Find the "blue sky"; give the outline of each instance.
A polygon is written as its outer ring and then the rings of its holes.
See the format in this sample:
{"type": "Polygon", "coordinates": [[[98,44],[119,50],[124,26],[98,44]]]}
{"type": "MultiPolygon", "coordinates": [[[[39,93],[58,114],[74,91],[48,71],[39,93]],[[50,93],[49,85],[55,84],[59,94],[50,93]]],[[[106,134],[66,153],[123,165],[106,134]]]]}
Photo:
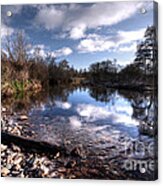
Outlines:
{"type": "Polygon", "coordinates": [[[98,3],[76,4],[60,4],[38,5],[14,5],[2,6],[1,14],[1,37],[2,41],[5,39],[6,35],[11,35],[22,29],[30,44],[29,51],[31,55],[34,53],[34,48],[38,47],[41,49],[39,54],[45,57],[48,53],[60,60],[65,59],[69,60],[70,66],[77,68],[87,68],[91,63],[107,59],[117,59],[117,63],[123,66],[133,61],[137,43],[139,43],[143,38],[144,32],[147,27],[153,24],[153,3],[150,1],[134,1],[130,2],[116,2],[98,3]],[[146,8],[146,14],[141,14],[141,8],[146,8]],[[9,17],[7,16],[7,11],[11,11],[13,14],[9,17]]]}

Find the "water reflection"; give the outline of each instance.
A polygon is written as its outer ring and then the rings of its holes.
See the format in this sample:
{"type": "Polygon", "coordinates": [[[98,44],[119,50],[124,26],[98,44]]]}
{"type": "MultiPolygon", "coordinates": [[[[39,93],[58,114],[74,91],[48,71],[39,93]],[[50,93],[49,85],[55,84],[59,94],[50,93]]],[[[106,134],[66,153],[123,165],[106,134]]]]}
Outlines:
{"type": "Polygon", "coordinates": [[[140,133],[148,135],[156,135],[157,131],[157,125],[158,127],[157,119],[158,115],[157,110],[158,107],[157,94],[156,92],[143,92],[145,93],[131,92],[119,91],[119,93],[128,99],[131,103],[131,105],[133,109],[133,113],[132,117],[137,119],[138,121],[139,119],[139,127],[140,133]]]}
{"type": "MultiPolygon", "coordinates": [[[[154,135],[157,130],[157,104],[157,100],[155,96],[152,92],[134,92],[110,89],[99,89],[87,87],[71,87],[67,88],[55,88],[46,93],[46,92],[36,95],[30,95],[18,96],[14,98],[3,100],[2,101],[3,106],[10,108],[15,112],[22,113],[27,113],[29,117],[30,128],[36,132],[35,139],[48,142],[61,146],[67,150],[70,154],[76,148],[80,147],[82,154],[80,168],[84,159],[83,165],[85,166],[85,160],[88,164],[88,170],[92,167],[96,166],[97,170],[103,171],[105,176],[107,173],[109,176],[108,170],[114,171],[115,166],[121,173],[121,171],[126,175],[128,174],[124,168],[124,162],[131,160],[146,163],[151,161],[155,162],[157,149],[156,144],[157,139],[154,135]],[[154,144],[153,150],[151,148],[151,144],[154,144]],[[138,143],[138,147],[134,145],[138,143]],[[151,153],[149,153],[149,149],[151,149],[151,153]]],[[[135,172],[135,171],[129,171],[129,175],[136,175],[136,178],[140,178],[144,179],[145,174],[142,175],[141,171],[135,172]]],[[[146,173],[148,180],[155,174],[150,168],[146,173]]]]}
{"type": "Polygon", "coordinates": [[[18,94],[12,97],[5,98],[3,99],[2,97],[2,105],[13,112],[20,112],[25,113],[29,111],[30,111],[31,108],[34,108],[43,107],[44,105],[48,100],[48,94],[45,92],[40,93],[42,94],[34,94],[34,95],[29,93],[27,94],[18,94]]]}
{"type": "Polygon", "coordinates": [[[90,87],[89,89],[89,93],[91,97],[95,98],[96,101],[104,102],[107,103],[113,101],[115,100],[111,98],[114,98],[114,94],[115,90],[113,89],[100,88],[90,87]]]}
{"type": "Polygon", "coordinates": [[[81,128],[85,126],[91,126],[92,123],[96,127],[110,126],[116,130],[126,133],[131,136],[137,136],[141,134],[145,134],[150,136],[155,134],[157,130],[157,123],[153,122],[157,120],[157,103],[156,96],[151,92],[143,92],[143,93],[101,88],[102,89],[96,88],[88,87],[71,87],[67,88],[54,88],[47,93],[45,92],[39,94],[35,96],[33,95],[18,95],[13,98],[2,100],[2,104],[8,107],[16,112],[28,112],[30,118],[33,123],[42,124],[53,123],[53,118],[63,118],[66,120],[65,122],[69,123],[71,127],[75,128],[81,128]]]}

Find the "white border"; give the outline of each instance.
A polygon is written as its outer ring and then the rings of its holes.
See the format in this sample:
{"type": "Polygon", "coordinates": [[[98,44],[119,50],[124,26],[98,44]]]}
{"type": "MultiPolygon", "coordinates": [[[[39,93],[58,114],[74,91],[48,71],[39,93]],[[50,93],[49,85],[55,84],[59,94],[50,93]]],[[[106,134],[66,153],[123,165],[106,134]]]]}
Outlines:
{"type": "MultiPolygon", "coordinates": [[[[163,0],[156,0],[159,4],[159,180],[158,180],[154,182],[131,181],[125,181],[95,180],[69,180],[49,179],[33,179],[5,178],[0,178],[0,183],[1,185],[5,184],[5,186],[23,186],[32,186],[38,184],[48,184],[48,186],[59,186],[77,186],[75,185],[81,186],[85,184],[89,184],[91,186],[95,186],[93,185],[99,186],[103,186],[113,184],[113,185],[117,185],[121,184],[122,186],[135,185],[139,184],[139,186],[141,186],[152,185],[157,184],[158,186],[163,184],[163,179],[161,178],[163,170],[161,166],[163,164],[162,160],[163,154],[163,144],[162,146],[163,140],[163,115],[162,113],[163,109],[163,105],[160,103],[163,103],[162,97],[163,93],[163,89],[162,88],[161,83],[163,83],[163,71],[162,73],[163,67],[163,46],[162,39],[163,27],[162,23],[163,21],[160,21],[163,16],[163,0]]],[[[55,3],[80,2],[98,2],[101,0],[78,0],[80,1],[74,0],[47,0],[49,1],[43,0],[14,0],[14,3],[13,0],[1,0],[0,3],[1,5],[6,4],[41,4],[46,3],[44,4],[51,3],[55,3]]],[[[118,1],[116,0],[111,0],[114,1],[118,1]]],[[[103,1],[107,1],[109,0],[105,0],[103,1]]]]}

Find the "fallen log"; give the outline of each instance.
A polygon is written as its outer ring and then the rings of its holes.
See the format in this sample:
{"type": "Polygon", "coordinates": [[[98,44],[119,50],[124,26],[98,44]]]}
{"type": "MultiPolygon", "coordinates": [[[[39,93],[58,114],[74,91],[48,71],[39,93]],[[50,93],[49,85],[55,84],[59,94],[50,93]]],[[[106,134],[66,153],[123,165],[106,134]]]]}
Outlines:
{"type": "Polygon", "coordinates": [[[1,143],[5,144],[6,145],[12,144],[12,143],[24,149],[25,151],[30,152],[35,152],[55,154],[59,152],[62,153],[67,154],[66,149],[60,146],[43,141],[38,141],[30,138],[22,137],[24,136],[19,136],[9,133],[5,132],[1,132],[1,143]]]}

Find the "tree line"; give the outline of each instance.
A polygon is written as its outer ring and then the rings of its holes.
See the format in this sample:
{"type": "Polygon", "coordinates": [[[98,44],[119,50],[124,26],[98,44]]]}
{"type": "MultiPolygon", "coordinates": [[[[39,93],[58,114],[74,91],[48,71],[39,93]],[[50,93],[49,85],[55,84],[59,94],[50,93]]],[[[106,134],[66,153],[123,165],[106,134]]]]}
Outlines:
{"type": "Polygon", "coordinates": [[[41,48],[37,47],[34,48],[34,51],[32,56],[28,53],[29,45],[27,41],[23,32],[19,32],[11,37],[6,37],[1,55],[2,69],[1,68],[2,80],[2,95],[10,88],[9,94],[18,91],[22,91],[36,89],[40,89],[45,88],[51,86],[58,86],[56,85],[64,86],[68,85],[72,83],[74,78],[84,78],[85,81],[81,81],[82,83],[90,86],[93,85],[109,86],[113,87],[120,86],[149,86],[157,86],[158,57],[158,49],[157,34],[155,26],[151,26],[146,29],[142,42],[137,45],[137,51],[135,55],[135,61],[120,70],[116,59],[112,60],[109,59],[104,61],[98,62],[91,64],[88,70],[84,69],[78,70],[73,67],[71,67],[66,59],[59,62],[50,54],[43,58],[41,55],[41,48]]]}
{"type": "Polygon", "coordinates": [[[41,47],[35,47],[32,55],[30,55],[28,51],[29,44],[27,41],[23,32],[17,32],[14,36],[10,37],[6,37],[4,44],[3,50],[1,51],[2,73],[2,79],[1,83],[2,87],[2,94],[11,94],[16,93],[22,91],[38,91],[42,89],[47,89],[49,86],[66,85],[71,83],[73,77],[80,77],[84,74],[81,70],[79,71],[69,66],[68,60],[63,60],[59,62],[56,62],[56,58],[49,54],[45,58],[41,56],[41,47]]]}
{"type": "Polygon", "coordinates": [[[153,87],[157,87],[158,65],[158,46],[156,28],[153,26],[146,28],[143,41],[137,45],[137,50],[135,54],[135,58],[133,62],[125,67],[121,69],[118,67],[116,59],[112,60],[108,60],[100,62],[95,63],[90,66],[89,71],[90,78],[90,82],[94,84],[98,84],[119,87],[126,87],[130,88],[135,86],[136,88],[138,87],[149,86],[153,88],[153,87]]]}

